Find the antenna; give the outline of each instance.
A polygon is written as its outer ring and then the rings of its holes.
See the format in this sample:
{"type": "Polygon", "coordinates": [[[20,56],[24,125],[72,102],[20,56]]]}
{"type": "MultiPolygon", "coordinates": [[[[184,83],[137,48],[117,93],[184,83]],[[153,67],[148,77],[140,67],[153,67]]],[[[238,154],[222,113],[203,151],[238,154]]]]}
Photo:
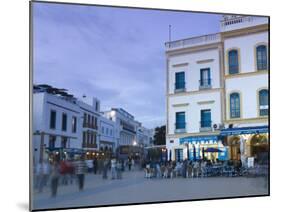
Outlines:
{"type": "Polygon", "coordinates": [[[169,25],[169,46],[170,48],[171,36],[171,25],[169,25]]]}

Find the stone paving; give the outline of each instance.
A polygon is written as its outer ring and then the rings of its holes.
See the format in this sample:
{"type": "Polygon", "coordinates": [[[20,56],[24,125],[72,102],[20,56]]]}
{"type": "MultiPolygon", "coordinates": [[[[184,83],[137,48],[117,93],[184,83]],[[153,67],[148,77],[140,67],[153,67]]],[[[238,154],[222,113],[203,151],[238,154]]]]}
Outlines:
{"type": "Polygon", "coordinates": [[[74,181],[72,185],[62,186],[58,186],[58,193],[56,198],[50,198],[50,189],[46,188],[42,193],[34,192],[33,204],[34,208],[35,209],[70,207],[89,206],[107,205],[162,201],[181,200],[186,200],[223,197],[245,196],[258,195],[266,195],[268,191],[267,184],[267,179],[262,177],[253,177],[249,178],[245,177],[220,177],[196,178],[156,179],[145,179],[143,171],[127,171],[123,173],[123,179],[118,180],[102,179],[101,175],[97,175],[89,174],[85,176],[85,189],[82,191],[78,191],[78,186],[74,181]]]}

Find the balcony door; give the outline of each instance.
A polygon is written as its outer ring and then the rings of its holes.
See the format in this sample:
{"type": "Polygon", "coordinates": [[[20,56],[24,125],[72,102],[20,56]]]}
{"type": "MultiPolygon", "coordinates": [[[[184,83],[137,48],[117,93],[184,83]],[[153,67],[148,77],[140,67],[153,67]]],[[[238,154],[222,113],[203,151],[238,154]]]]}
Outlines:
{"type": "Polygon", "coordinates": [[[203,86],[209,86],[210,84],[210,68],[206,68],[204,69],[200,69],[200,85],[203,86]]]}
{"type": "Polygon", "coordinates": [[[211,127],[211,110],[209,109],[205,110],[201,110],[201,128],[211,127]]]}

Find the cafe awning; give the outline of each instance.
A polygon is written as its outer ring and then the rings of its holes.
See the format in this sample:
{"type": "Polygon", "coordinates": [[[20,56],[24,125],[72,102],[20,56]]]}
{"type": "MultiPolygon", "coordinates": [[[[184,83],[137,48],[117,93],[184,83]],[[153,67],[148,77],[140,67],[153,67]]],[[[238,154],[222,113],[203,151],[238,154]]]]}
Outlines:
{"type": "Polygon", "coordinates": [[[248,127],[234,128],[222,129],[221,132],[221,136],[237,135],[246,134],[252,134],[267,133],[268,131],[268,126],[266,125],[267,126],[262,126],[248,127]]]}
{"type": "Polygon", "coordinates": [[[189,143],[194,143],[198,142],[202,143],[213,142],[217,142],[219,140],[219,136],[215,135],[211,135],[207,136],[192,136],[181,138],[179,140],[180,144],[189,143]]]}

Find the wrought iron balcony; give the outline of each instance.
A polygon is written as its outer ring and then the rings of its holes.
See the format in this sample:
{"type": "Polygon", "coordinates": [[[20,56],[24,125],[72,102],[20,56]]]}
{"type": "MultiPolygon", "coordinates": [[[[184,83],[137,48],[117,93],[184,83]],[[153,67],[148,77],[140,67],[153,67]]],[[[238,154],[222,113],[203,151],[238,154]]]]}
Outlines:
{"type": "Polygon", "coordinates": [[[200,121],[200,132],[205,132],[212,131],[212,121],[200,121]]]}
{"type": "Polygon", "coordinates": [[[175,123],[175,133],[185,133],[186,131],[186,123],[175,123]]]}
{"type": "Polygon", "coordinates": [[[175,83],[175,88],[174,92],[176,93],[185,92],[186,90],[185,86],[185,82],[181,82],[179,83],[175,83]]]}
{"type": "Polygon", "coordinates": [[[210,78],[208,79],[199,80],[199,90],[208,89],[212,88],[211,79],[210,78]]]}

